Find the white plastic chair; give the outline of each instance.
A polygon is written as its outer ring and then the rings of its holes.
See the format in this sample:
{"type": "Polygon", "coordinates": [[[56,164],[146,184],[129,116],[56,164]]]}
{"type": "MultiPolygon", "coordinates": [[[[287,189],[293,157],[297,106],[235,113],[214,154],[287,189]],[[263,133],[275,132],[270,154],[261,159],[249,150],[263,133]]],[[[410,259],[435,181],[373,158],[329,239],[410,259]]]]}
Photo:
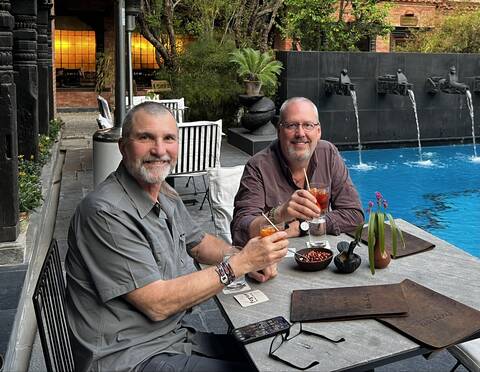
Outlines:
{"type": "MultiPolygon", "coordinates": [[[[179,136],[178,140],[179,144],[177,163],[175,168],[170,176],[175,178],[184,177],[188,177],[187,188],[190,181],[193,181],[194,191],[194,195],[198,194],[195,182],[195,177],[202,176],[206,193],[208,190],[204,177],[207,173],[207,169],[219,166],[222,129],[222,119],[214,122],[208,121],[187,122],[179,123],[179,136]]],[[[200,210],[203,206],[203,201],[200,208],[200,210]]]]}
{"type": "Polygon", "coordinates": [[[97,96],[97,101],[100,114],[99,118],[97,119],[97,123],[100,129],[113,127],[113,118],[110,110],[109,105],[107,100],[101,96],[97,96]]]}
{"type": "MultiPolygon", "coordinates": [[[[167,107],[174,115],[176,120],[179,124],[184,122],[185,116],[185,111],[189,107],[185,106],[185,102],[184,98],[174,99],[161,99],[151,98],[147,96],[133,96],[133,104],[134,106],[146,101],[152,101],[160,103],[167,107]]],[[[126,96],[126,104],[128,104],[128,99],[126,96]]]]}
{"type": "Polygon", "coordinates": [[[234,199],[239,187],[241,178],[244,170],[244,165],[230,167],[220,167],[208,169],[207,173],[209,181],[209,192],[208,196],[212,213],[215,230],[216,235],[229,243],[232,242],[230,226],[233,217],[234,203],[234,199]]]}
{"type": "Polygon", "coordinates": [[[456,358],[458,362],[451,371],[453,371],[461,364],[471,372],[480,372],[480,339],[475,339],[473,340],[449,347],[447,350],[456,358]]]}

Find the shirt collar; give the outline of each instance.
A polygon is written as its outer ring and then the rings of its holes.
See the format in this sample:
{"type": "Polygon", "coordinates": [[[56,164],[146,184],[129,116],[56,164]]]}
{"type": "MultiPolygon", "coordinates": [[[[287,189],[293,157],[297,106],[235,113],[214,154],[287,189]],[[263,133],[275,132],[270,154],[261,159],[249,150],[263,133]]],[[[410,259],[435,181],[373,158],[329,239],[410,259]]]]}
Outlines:
{"type": "Polygon", "coordinates": [[[155,206],[156,202],[152,200],[146,191],[142,189],[136,180],[130,175],[122,161],[116,170],[115,174],[119,182],[122,186],[131,200],[139,215],[143,219],[152,209],[155,206]]]}

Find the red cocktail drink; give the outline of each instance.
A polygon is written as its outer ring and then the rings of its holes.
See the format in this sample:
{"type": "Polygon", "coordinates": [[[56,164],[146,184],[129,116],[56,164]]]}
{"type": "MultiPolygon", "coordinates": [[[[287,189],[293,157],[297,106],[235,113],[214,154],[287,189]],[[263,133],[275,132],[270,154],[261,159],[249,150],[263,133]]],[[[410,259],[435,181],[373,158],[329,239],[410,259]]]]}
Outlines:
{"type": "Polygon", "coordinates": [[[317,202],[317,206],[321,209],[321,214],[324,215],[327,211],[329,203],[329,191],[328,187],[313,187],[308,191],[315,197],[317,202]]]}

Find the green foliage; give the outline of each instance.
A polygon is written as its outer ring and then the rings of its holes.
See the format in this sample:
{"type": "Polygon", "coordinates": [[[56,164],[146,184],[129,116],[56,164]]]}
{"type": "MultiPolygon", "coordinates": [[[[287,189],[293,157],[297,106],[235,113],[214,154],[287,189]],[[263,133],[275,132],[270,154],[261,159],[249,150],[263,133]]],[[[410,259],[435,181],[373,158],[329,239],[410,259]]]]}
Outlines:
{"type": "Polygon", "coordinates": [[[420,30],[413,33],[405,44],[397,49],[400,51],[419,52],[432,53],[436,52],[441,53],[480,53],[480,39],[478,36],[480,32],[480,9],[478,11],[459,14],[449,16],[437,21],[435,27],[430,30],[420,30]]]}
{"type": "Polygon", "coordinates": [[[18,155],[19,200],[19,208],[20,212],[28,212],[36,208],[41,205],[43,199],[42,195],[41,180],[41,171],[43,166],[49,159],[52,146],[57,139],[62,126],[64,124],[62,120],[58,118],[50,121],[48,136],[44,135],[39,135],[39,157],[38,161],[24,159],[23,155],[18,155]]]}
{"type": "Polygon", "coordinates": [[[189,121],[202,120],[215,120],[222,119],[225,127],[232,126],[236,111],[238,106],[237,101],[241,88],[236,79],[235,70],[229,62],[229,55],[234,49],[233,42],[227,41],[221,44],[213,38],[198,39],[189,45],[187,50],[179,58],[179,71],[175,74],[171,74],[165,69],[158,75],[172,82],[173,90],[170,95],[174,97],[184,97],[188,106],[187,116],[189,121]]]}
{"type": "Polygon", "coordinates": [[[232,16],[231,28],[234,36],[237,48],[242,48],[249,47],[263,51],[268,50],[272,44],[274,26],[279,12],[283,6],[284,0],[230,0],[234,5],[235,11],[232,16]]]}
{"type": "Polygon", "coordinates": [[[282,23],[281,28],[284,35],[300,41],[303,50],[348,51],[358,50],[356,44],[367,38],[373,38],[379,35],[387,35],[392,29],[386,22],[389,4],[380,4],[375,0],[346,0],[342,1],[332,0],[285,0],[287,11],[282,23]]]}
{"type": "Polygon", "coordinates": [[[42,199],[41,181],[40,177],[41,171],[41,164],[31,160],[25,160],[21,154],[18,162],[19,190],[19,208],[20,212],[27,212],[32,210],[41,205],[43,198],[42,199]]]}
{"type": "Polygon", "coordinates": [[[229,27],[229,23],[237,7],[236,2],[239,0],[186,0],[184,5],[188,10],[188,22],[183,23],[186,32],[198,36],[201,38],[209,38],[213,37],[221,31],[224,33],[228,31],[229,27]]]}
{"type": "Polygon", "coordinates": [[[251,81],[259,81],[267,88],[275,88],[277,84],[277,77],[280,73],[283,67],[281,62],[275,60],[273,54],[269,52],[260,53],[260,51],[249,48],[245,48],[243,49],[238,49],[231,53],[230,63],[231,62],[237,65],[237,73],[240,78],[251,81]]]}

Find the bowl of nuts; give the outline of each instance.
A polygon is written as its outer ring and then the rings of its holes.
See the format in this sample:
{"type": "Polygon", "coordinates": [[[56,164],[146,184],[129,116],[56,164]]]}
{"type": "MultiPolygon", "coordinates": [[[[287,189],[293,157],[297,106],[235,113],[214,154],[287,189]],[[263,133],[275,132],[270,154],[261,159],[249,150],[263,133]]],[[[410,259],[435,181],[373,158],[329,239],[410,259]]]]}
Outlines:
{"type": "Polygon", "coordinates": [[[327,248],[307,248],[299,250],[295,254],[295,260],[301,270],[308,271],[317,271],[325,269],[329,265],[333,258],[333,254],[331,250],[327,248]]]}

